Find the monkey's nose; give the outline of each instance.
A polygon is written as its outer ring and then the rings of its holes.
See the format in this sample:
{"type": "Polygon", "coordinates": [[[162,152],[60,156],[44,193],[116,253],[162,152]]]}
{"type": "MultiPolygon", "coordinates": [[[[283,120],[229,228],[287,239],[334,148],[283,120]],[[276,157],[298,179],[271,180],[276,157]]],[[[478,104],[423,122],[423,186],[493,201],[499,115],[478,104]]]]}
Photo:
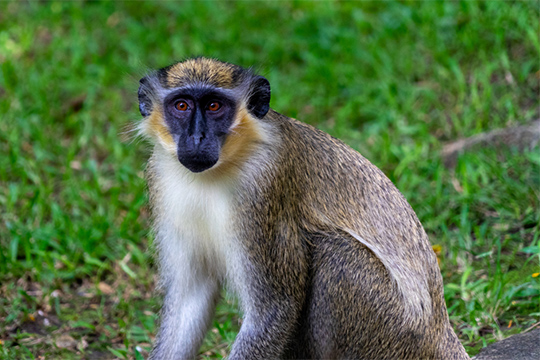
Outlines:
{"type": "Polygon", "coordinates": [[[190,137],[194,144],[195,145],[199,145],[202,140],[205,139],[205,133],[203,132],[200,133],[191,135],[190,137]]]}

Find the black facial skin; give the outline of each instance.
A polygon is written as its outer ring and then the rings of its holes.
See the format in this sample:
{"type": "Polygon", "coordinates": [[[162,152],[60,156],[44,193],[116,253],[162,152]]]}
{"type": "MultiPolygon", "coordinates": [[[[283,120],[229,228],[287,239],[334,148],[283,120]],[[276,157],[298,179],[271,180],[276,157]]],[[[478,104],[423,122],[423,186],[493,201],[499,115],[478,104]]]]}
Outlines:
{"type": "Polygon", "coordinates": [[[223,143],[235,118],[236,108],[236,100],[217,88],[195,88],[191,87],[176,90],[167,96],[164,101],[165,115],[165,120],[177,146],[177,156],[181,164],[194,173],[201,172],[210,168],[217,163],[223,143]],[[176,107],[180,102],[185,102],[187,107],[181,110],[176,107]],[[208,107],[217,103],[219,108],[213,111],[208,107]]]}

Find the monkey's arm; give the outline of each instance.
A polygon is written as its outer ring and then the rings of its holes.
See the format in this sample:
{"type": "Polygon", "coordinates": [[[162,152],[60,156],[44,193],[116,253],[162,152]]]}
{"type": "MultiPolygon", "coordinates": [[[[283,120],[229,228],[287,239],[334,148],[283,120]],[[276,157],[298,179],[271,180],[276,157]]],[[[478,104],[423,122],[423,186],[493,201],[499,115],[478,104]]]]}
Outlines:
{"type": "Polygon", "coordinates": [[[155,345],[150,357],[151,360],[182,359],[193,359],[197,354],[213,316],[218,292],[218,282],[206,278],[196,285],[192,284],[188,292],[181,284],[170,286],[165,296],[161,316],[161,324],[155,345]]]}
{"type": "Polygon", "coordinates": [[[229,360],[252,359],[271,359],[282,358],[286,347],[296,329],[305,297],[307,282],[308,266],[306,250],[299,235],[294,229],[286,225],[284,221],[278,221],[281,225],[277,233],[266,238],[262,236],[256,238],[265,240],[255,241],[251,240],[247,258],[244,262],[243,271],[246,275],[245,282],[244,294],[240,294],[244,311],[243,324],[232,348],[229,360]]]}
{"type": "Polygon", "coordinates": [[[149,359],[154,360],[169,360],[192,359],[196,356],[212,320],[219,294],[220,286],[218,280],[210,276],[190,259],[189,251],[170,248],[174,245],[170,243],[168,247],[160,249],[161,268],[163,287],[166,291],[161,312],[161,323],[155,344],[149,359]]]}

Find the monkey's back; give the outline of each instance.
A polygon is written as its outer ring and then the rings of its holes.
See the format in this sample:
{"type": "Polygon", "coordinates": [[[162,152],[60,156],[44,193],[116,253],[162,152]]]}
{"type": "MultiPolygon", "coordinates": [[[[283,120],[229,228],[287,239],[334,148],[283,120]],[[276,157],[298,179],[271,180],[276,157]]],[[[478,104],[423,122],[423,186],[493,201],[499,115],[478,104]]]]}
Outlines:
{"type": "Polygon", "coordinates": [[[300,233],[307,250],[309,275],[306,283],[308,288],[297,333],[289,348],[289,358],[327,358],[412,359],[427,358],[462,359],[468,357],[450,326],[444,301],[442,280],[436,259],[424,230],[413,210],[402,195],[382,172],[358,153],[339,140],[310,126],[271,111],[266,118],[279,127],[286,156],[278,159],[280,172],[274,182],[288,181],[287,206],[295,206],[302,217],[300,233]]]}

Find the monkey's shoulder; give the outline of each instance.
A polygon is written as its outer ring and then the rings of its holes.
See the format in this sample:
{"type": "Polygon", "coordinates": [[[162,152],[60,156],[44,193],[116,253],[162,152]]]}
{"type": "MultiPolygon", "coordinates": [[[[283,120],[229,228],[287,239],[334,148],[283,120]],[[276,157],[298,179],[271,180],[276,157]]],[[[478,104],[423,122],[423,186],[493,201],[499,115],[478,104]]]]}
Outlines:
{"type": "Polygon", "coordinates": [[[337,184],[341,181],[356,183],[361,181],[364,186],[372,186],[384,188],[391,192],[398,191],[383,172],[361,154],[339,139],[313,126],[283,115],[271,110],[268,116],[278,128],[282,138],[283,146],[287,149],[283,153],[286,161],[292,164],[295,169],[308,175],[313,175],[309,173],[315,171],[318,177],[324,178],[325,181],[332,180],[337,184]]]}
{"type": "Polygon", "coordinates": [[[293,150],[302,151],[308,151],[319,156],[324,155],[323,161],[328,160],[337,160],[370,164],[362,155],[341,140],[311,125],[270,110],[266,117],[277,126],[279,131],[287,146],[290,146],[293,150]]]}

